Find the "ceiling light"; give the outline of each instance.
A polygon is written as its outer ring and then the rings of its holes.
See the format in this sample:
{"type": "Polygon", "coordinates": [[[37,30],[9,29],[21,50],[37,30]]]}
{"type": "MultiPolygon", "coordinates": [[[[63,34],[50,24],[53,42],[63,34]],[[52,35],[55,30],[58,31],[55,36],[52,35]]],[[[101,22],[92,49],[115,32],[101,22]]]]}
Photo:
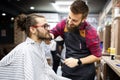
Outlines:
{"type": "Polygon", "coordinates": [[[2,16],[6,16],[6,13],[2,13],[2,16]]]}
{"type": "Polygon", "coordinates": [[[52,4],[54,8],[55,8],[57,12],[68,13],[69,11],[69,6],[65,6],[57,5],[53,3],[52,4]]]}
{"type": "Polygon", "coordinates": [[[59,6],[54,3],[52,3],[53,7],[57,10],[60,10],[59,6]]]}
{"type": "Polygon", "coordinates": [[[14,19],[14,17],[11,17],[12,22],[14,19]]]}
{"type": "Polygon", "coordinates": [[[55,1],[55,3],[52,3],[53,7],[59,12],[68,13],[69,11],[69,9],[70,5],[74,2],[72,1],[55,1]]]}
{"type": "Polygon", "coordinates": [[[33,10],[36,8],[32,6],[31,5],[30,9],[33,10]]]}
{"type": "Polygon", "coordinates": [[[70,5],[74,2],[72,1],[55,1],[55,4],[58,5],[70,5]]]}

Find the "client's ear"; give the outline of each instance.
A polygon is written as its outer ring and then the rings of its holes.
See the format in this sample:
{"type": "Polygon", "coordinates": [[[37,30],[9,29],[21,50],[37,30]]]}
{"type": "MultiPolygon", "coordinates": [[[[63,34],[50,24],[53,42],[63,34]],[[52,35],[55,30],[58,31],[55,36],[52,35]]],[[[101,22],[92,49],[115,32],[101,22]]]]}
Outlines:
{"type": "Polygon", "coordinates": [[[31,27],[29,28],[30,32],[34,34],[36,31],[37,30],[33,27],[31,27]]]}

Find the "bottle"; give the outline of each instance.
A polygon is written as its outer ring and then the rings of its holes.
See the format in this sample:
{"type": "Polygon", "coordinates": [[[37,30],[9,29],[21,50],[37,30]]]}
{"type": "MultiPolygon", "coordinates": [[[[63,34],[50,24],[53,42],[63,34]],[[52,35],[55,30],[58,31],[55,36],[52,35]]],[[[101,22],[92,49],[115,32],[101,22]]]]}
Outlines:
{"type": "Polygon", "coordinates": [[[114,60],[115,58],[115,48],[110,48],[110,50],[111,60],[114,60]]]}

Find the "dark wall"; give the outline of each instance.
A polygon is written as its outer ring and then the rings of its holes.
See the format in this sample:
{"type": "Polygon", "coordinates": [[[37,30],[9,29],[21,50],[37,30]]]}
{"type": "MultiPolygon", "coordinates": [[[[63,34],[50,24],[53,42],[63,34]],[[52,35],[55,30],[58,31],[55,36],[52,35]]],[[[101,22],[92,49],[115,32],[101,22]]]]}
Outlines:
{"type": "Polygon", "coordinates": [[[13,21],[11,21],[11,17],[13,17],[7,14],[6,16],[0,16],[0,44],[9,44],[14,43],[14,32],[13,21]]]}

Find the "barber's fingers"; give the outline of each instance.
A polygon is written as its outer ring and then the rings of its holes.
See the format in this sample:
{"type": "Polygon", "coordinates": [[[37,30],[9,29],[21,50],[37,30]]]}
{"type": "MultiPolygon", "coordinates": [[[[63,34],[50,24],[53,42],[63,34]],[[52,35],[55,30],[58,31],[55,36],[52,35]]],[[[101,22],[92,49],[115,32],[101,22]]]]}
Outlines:
{"type": "Polygon", "coordinates": [[[54,38],[54,36],[51,32],[50,35],[52,38],[53,40],[54,38]]]}
{"type": "Polygon", "coordinates": [[[69,58],[68,58],[64,60],[64,64],[67,65],[67,66],[72,68],[73,67],[77,66],[78,64],[77,65],[78,59],[72,58],[73,57],[69,58]]]}

